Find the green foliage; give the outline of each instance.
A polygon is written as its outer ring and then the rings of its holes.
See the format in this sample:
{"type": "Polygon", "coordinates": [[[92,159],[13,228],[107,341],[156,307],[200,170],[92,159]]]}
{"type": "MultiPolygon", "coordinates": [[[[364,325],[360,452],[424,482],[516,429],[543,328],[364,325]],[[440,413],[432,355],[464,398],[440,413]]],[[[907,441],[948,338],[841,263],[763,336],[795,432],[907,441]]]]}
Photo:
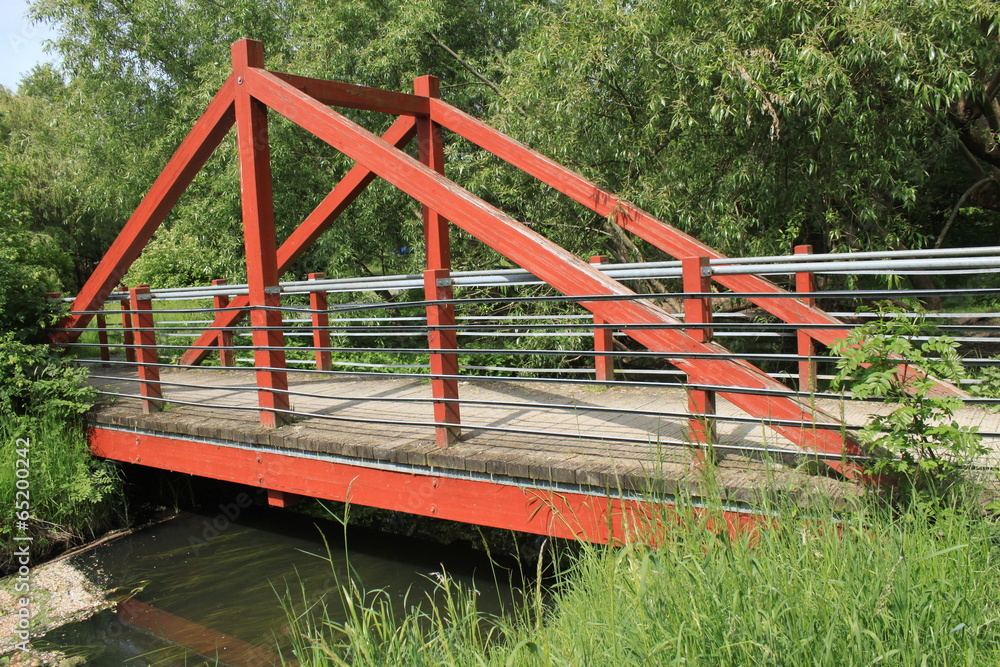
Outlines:
{"type": "MultiPolygon", "coordinates": [[[[21,416],[0,412],[0,502],[6,508],[15,508],[17,458],[27,458],[30,472],[28,489],[30,510],[29,533],[35,538],[31,546],[36,556],[43,556],[50,549],[58,545],[93,537],[105,529],[112,517],[124,511],[121,480],[114,465],[91,457],[83,428],[57,415],[21,416]]],[[[0,515],[0,538],[6,557],[0,560],[0,570],[6,569],[14,552],[14,513],[12,509],[0,515]]]]}
{"type": "Polygon", "coordinates": [[[869,446],[874,458],[869,470],[876,474],[887,472],[900,474],[913,490],[930,492],[933,496],[949,489],[961,476],[967,465],[987,451],[974,427],[960,425],[954,418],[954,412],[963,406],[960,398],[935,395],[935,378],[956,382],[963,373],[956,341],[946,336],[932,336],[921,343],[915,339],[932,332],[919,313],[911,317],[901,307],[881,303],[877,309],[878,318],[852,330],[849,336],[831,347],[832,353],[839,356],[833,388],[847,387],[856,399],[882,398],[895,407],[887,414],[873,414],[860,433],[861,441],[869,446]]]}
{"type": "Polygon", "coordinates": [[[42,327],[53,322],[58,310],[45,297],[46,293],[59,289],[59,270],[65,267],[65,254],[48,235],[31,230],[29,223],[29,212],[13,198],[12,191],[17,183],[25,179],[14,167],[0,163],[0,330],[12,332],[20,340],[36,342],[40,340],[42,327]]]}
{"type": "Polygon", "coordinates": [[[25,416],[35,417],[44,416],[72,424],[92,406],[95,396],[94,389],[85,384],[86,370],[73,366],[55,353],[45,344],[31,345],[20,342],[9,332],[0,332],[0,377],[4,378],[0,386],[0,417],[25,416]]]}
{"type": "Polygon", "coordinates": [[[843,521],[828,513],[805,517],[793,510],[779,511],[774,522],[754,532],[731,537],[710,528],[726,523],[722,517],[681,508],[677,515],[665,517],[665,538],[661,546],[585,547],[572,569],[559,575],[551,596],[538,588],[526,593],[522,608],[499,620],[476,611],[474,593],[460,590],[444,576],[431,604],[414,602],[408,614],[394,614],[384,595],[346,588],[329,604],[342,605],[347,621],[335,622],[321,611],[304,612],[300,605],[287,606],[296,644],[295,658],[303,665],[494,665],[507,667],[553,665],[623,666],[656,665],[801,665],[818,666],[994,664],[1000,659],[1000,605],[994,592],[1000,584],[1000,569],[996,560],[997,524],[962,512],[913,508],[901,515],[879,510],[843,521]]]}
{"type": "MultiPolygon", "coordinates": [[[[984,367],[976,373],[976,377],[981,383],[972,385],[971,392],[973,395],[985,398],[1000,398],[1000,366],[993,365],[984,367]]],[[[997,406],[993,405],[989,409],[996,410],[997,406]]]]}

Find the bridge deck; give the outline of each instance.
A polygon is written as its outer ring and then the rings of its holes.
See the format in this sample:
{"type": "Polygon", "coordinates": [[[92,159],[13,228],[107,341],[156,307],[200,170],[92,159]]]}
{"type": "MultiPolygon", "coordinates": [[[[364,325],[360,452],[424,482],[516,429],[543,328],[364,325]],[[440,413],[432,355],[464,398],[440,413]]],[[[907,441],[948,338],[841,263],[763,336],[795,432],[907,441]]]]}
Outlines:
{"type": "MultiPolygon", "coordinates": [[[[691,449],[663,443],[685,439],[685,418],[594,410],[600,408],[684,413],[687,399],[682,390],[652,387],[614,387],[595,391],[594,386],[512,381],[462,382],[462,400],[561,404],[573,409],[462,404],[463,438],[447,449],[435,447],[430,418],[430,383],[414,378],[339,376],[318,379],[293,376],[291,390],[316,396],[293,396],[292,407],[297,411],[318,413],[324,417],[306,417],[274,430],[258,426],[252,372],[205,369],[165,370],[162,381],[194,386],[166,386],[167,410],[143,416],[138,400],[120,398],[93,411],[88,418],[93,425],[179,436],[295,454],[351,460],[363,465],[392,467],[439,475],[470,475],[514,482],[551,483],[583,487],[698,494],[704,477],[692,464],[691,449]],[[209,407],[214,405],[239,406],[245,409],[209,407]]],[[[856,488],[826,477],[799,472],[792,445],[761,424],[719,422],[719,441],[726,445],[769,449],[773,457],[759,452],[721,451],[716,481],[730,501],[752,503],[757,494],[769,489],[805,499],[817,492],[839,499],[858,493],[856,488]]],[[[859,424],[880,405],[825,400],[821,407],[833,415],[844,414],[848,424],[859,424]]],[[[123,393],[135,393],[134,373],[101,369],[91,383],[123,393]]],[[[967,408],[962,420],[978,423],[984,431],[1000,431],[1000,415],[967,408]]],[[[720,398],[718,414],[735,415],[740,411],[720,398]]]]}

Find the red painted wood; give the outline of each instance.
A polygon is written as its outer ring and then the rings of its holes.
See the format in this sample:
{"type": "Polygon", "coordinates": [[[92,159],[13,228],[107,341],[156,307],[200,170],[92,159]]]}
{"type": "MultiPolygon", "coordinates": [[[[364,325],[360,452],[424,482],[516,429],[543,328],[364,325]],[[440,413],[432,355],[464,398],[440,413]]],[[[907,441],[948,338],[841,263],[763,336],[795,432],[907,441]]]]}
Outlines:
{"type": "Polygon", "coordinates": [[[287,493],[271,489],[266,489],[267,504],[272,507],[285,508],[291,507],[297,504],[302,500],[302,496],[287,493]]]}
{"type": "MultiPolygon", "coordinates": [[[[191,129],[113,243],[79,293],[72,306],[72,311],[91,311],[98,310],[141,252],[156,230],[232,126],[235,120],[233,99],[236,86],[235,80],[230,77],[215,95],[204,113],[191,129]]],[[[93,316],[81,314],[68,316],[59,326],[73,331],[57,332],[53,337],[54,342],[71,342],[76,340],[93,316]]]]}
{"type": "Polygon", "coordinates": [[[136,363],[135,342],[135,338],[133,333],[130,314],[126,311],[130,310],[129,302],[126,300],[120,302],[122,313],[123,344],[126,361],[132,363],[136,363]]]}
{"type": "MultiPolygon", "coordinates": [[[[687,257],[682,260],[682,288],[685,293],[707,293],[711,291],[711,277],[708,257],[687,257]]],[[[685,324],[710,324],[712,320],[711,300],[707,298],[684,298],[685,324]]],[[[707,390],[688,388],[687,392],[689,413],[701,415],[713,415],[716,411],[716,392],[707,390]]],[[[707,417],[690,417],[689,422],[689,435],[692,441],[711,446],[717,438],[715,421],[707,417]]],[[[703,343],[712,342],[712,329],[692,328],[687,331],[693,339],[703,343]]],[[[714,462],[714,456],[711,450],[700,449],[695,451],[695,459],[700,463],[714,462]]]]}
{"type": "MultiPolygon", "coordinates": [[[[314,355],[317,370],[330,370],[332,366],[331,352],[326,348],[330,347],[329,315],[326,311],[328,307],[327,292],[321,288],[309,292],[312,325],[313,329],[313,347],[317,348],[314,355]]],[[[311,281],[324,279],[324,273],[318,272],[308,274],[308,279],[311,281]]]]}
{"type": "MultiPolygon", "coordinates": [[[[816,376],[817,366],[815,361],[802,360],[798,362],[799,383],[800,391],[807,392],[814,392],[817,388],[816,376]]],[[[818,347],[816,341],[808,332],[800,330],[797,333],[797,354],[801,356],[814,357],[818,354],[818,347]]],[[[807,272],[795,273],[795,288],[797,292],[806,293],[814,293],[818,290],[815,274],[807,272]]],[[[799,245],[794,248],[795,254],[812,254],[814,248],[810,245],[799,245]]],[[[809,306],[815,306],[815,297],[802,297],[802,302],[809,306]]]]}
{"type": "MultiPolygon", "coordinates": [[[[426,268],[430,270],[451,269],[451,256],[448,220],[425,204],[422,208],[426,251],[426,268]]],[[[418,154],[420,162],[439,174],[445,175],[444,148],[440,126],[426,117],[417,119],[418,154]]],[[[439,81],[437,77],[429,76],[421,76],[414,79],[414,89],[416,94],[435,98],[440,96],[439,81]]]]}
{"type": "MultiPolygon", "coordinates": [[[[522,170],[601,215],[612,218],[618,225],[675,257],[704,256],[714,259],[726,257],[714,249],[664,222],[519,142],[441,100],[431,99],[431,119],[522,170]]],[[[796,324],[843,324],[839,320],[797,299],[758,297],[749,300],[785,322],[796,324]]],[[[717,275],[713,280],[735,292],[784,294],[788,293],[763,277],[751,275],[717,275]]],[[[807,335],[827,346],[847,336],[847,329],[806,329],[807,335]]],[[[968,396],[965,392],[950,383],[937,381],[936,392],[941,395],[968,396]]]]}
{"type": "Polygon", "coordinates": [[[129,303],[134,340],[137,346],[135,350],[140,392],[143,397],[142,404],[144,413],[148,414],[162,409],[162,388],[160,381],[152,308],[151,295],[148,285],[142,285],[129,290],[129,303]]]}
{"type": "MultiPolygon", "coordinates": [[[[635,296],[628,288],[596,271],[582,260],[400,151],[392,147],[368,131],[265,71],[252,69],[247,74],[254,97],[441,214],[561,292],[570,296],[603,295],[635,296]]],[[[625,333],[651,349],[668,353],[672,351],[715,353],[726,351],[723,347],[697,342],[680,330],[644,330],[641,324],[680,324],[677,320],[648,302],[632,300],[612,301],[588,301],[581,297],[581,305],[609,321],[633,324],[625,333]]],[[[674,359],[670,361],[700,383],[784,391],[784,386],[749,364],[722,359],[674,359]]],[[[811,422],[814,418],[810,406],[789,397],[725,393],[726,398],[753,416],[811,422]]],[[[829,452],[861,453],[856,443],[831,430],[774,425],[770,426],[805,449],[829,452]]],[[[827,464],[852,476],[861,475],[855,464],[831,461],[827,464]]],[[[837,424],[836,418],[815,411],[821,420],[837,424]]]]}
{"type": "MultiPolygon", "coordinates": [[[[433,352],[429,354],[432,394],[434,399],[455,399],[459,398],[458,379],[439,376],[454,376],[459,374],[458,353],[443,353],[433,352]]],[[[428,305],[426,311],[428,330],[428,347],[432,350],[457,350],[457,331],[453,329],[439,329],[435,327],[454,327],[456,323],[454,308],[428,305]]],[[[433,402],[434,422],[450,425],[434,428],[437,446],[444,447],[456,441],[460,435],[460,405],[456,402],[437,402],[433,402]]],[[[454,296],[448,269],[437,269],[424,271],[424,281],[425,301],[451,300],[454,296]]]]}
{"type": "MultiPolygon", "coordinates": [[[[607,355],[599,355],[594,358],[595,372],[595,379],[599,381],[614,381],[614,357],[607,355]]],[[[613,353],[613,331],[609,328],[594,328],[594,351],[600,353],[613,353]]],[[[602,255],[590,256],[589,262],[593,265],[599,265],[607,262],[607,257],[602,255]]],[[[598,315],[593,315],[593,321],[596,327],[609,324],[598,315]]]]}
{"type": "Polygon", "coordinates": [[[105,314],[98,314],[96,317],[98,333],[98,343],[100,350],[100,358],[104,361],[110,361],[110,351],[107,327],[107,320],[105,314]]]}
{"type": "MultiPolygon", "coordinates": [[[[137,628],[173,643],[187,648],[220,664],[248,666],[279,665],[286,664],[278,655],[267,649],[256,646],[232,636],[224,634],[144,603],[134,598],[129,598],[118,603],[116,609],[118,621],[126,625],[137,628]]],[[[293,660],[287,664],[299,664],[293,660]]]]}
{"type": "Polygon", "coordinates": [[[388,113],[396,115],[425,116],[429,114],[429,105],[424,93],[410,94],[328,80],[324,80],[272,71],[273,75],[327,105],[388,113]]]}
{"type": "MultiPolygon", "coordinates": [[[[228,329],[214,331],[219,348],[220,365],[224,367],[234,367],[236,364],[235,350],[228,348],[232,348],[234,339],[232,331],[228,329]]],[[[213,298],[214,308],[219,309],[227,308],[230,304],[230,297],[227,295],[218,295],[213,298]]],[[[217,279],[212,281],[212,286],[219,286],[228,284],[225,279],[217,279]]]]}
{"type": "MultiPolygon", "coordinates": [[[[94,427],[89,429],[90,449],[95,456],[310,497],[331,500],[505,529],[593,542],[630,541],[650,535],[650,516],[658,525],[664,505],[522,487],[511,484],[381,469],[196,442],[179,438],[94,427]]],[[[727,512],[724,516],[731,533],[767,522],[761,516],[747,513],[727,512]]]]}
{"type": "Polygon", "coordinates": [[[273,308],[280,307],[279,278],[277,260],[266,106],[252,98],[248,80],[253,68],[264,67],[263,45],[253,40],[240,40],[232,45],[233,73],[240,83],[235,96],[237,139],[240,167],[241,199],[253,342],[261,423],[266,426],[274,426],[287,420],[285,414],[275,410],[289,410],[288,384],[285,369],[284,338],[281,313],[273,308]]]}
{"type": "MultiPolygon", "coordinates": [[[[364,166],[355,165],[336,186],[285,241],[278,250],[278,274],[284,273],[321,234],[332,225],[343,211],[358,197],[376,176],[364,166]]],[[[398,148],[404,147],[416,134],[415,120],[411,117],[397,119],[382,137],[386,142],[398,148]]],[[[180,365],[198,365],[210,352],[208,347],[215,344],[215,338],[209,330],[204,333],[192,344],[195,349],[188,350],[181,358],[180,365]]],[[[213,328],[234,326],[246,316],[246,311],[233,311],[215,316],[213,328]]],[[[238,296],[229,304],[234,308],[245,308],[250,300],[245,296],[238,296]]]]}

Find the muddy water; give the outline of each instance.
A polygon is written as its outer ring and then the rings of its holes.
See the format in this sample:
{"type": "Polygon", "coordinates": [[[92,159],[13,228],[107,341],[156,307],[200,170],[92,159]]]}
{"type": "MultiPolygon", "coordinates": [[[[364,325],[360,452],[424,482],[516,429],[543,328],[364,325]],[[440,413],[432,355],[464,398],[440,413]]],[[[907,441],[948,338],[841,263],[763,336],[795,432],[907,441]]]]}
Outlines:
{"type": "Polygon", "coordinates": [[[212,514],[188,514],[75,557],[74,564],[105,587],[136,592],[127,606],[51,632],[44,641],[68,653],[84,656],[90,665],[189,665],[218,664],[269,664],[279,656],[291,657],[287,616],[280,599],[289,594],[298,608],[325,596],[337,618],[337,589],[353,579],[367,590],[385,589],[401,612],[433,590],[442,570],[466,587],[478,590],[480,608],[492,614],[509,608],[514,598],[508,572],[493,566],[485,556],[466,547],[452,547],[373,531],[342,527],[337,522],[316,520],[286,511],[251,507],[238,509],[233,503],[212,514]],[[206,645],[224,646],[210,660],[205,660],[206,645]]]}

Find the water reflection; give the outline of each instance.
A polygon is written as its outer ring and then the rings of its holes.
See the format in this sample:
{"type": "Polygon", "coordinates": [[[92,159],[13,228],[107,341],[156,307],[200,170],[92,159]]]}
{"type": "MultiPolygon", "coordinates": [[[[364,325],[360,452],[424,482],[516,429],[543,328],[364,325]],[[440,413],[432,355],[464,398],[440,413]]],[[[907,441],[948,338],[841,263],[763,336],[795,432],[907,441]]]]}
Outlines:
{"type": "Polygon", "coordinates": [[[207,636],[218,638],[228,652],[247,644],[290,656],[287,618],[279,599],[289,591],[301,607],[303,594],[310,602],[326,597],[334,617],[340,608],[335,602],[337,589],[352,578],[366,589],[385,589],[402,610],[433,590],[437,574],[445,569],[455,581],[478,592],[481,610],[498,614],[513,603],[506,571],[494,568],[484,555],[465,546],[449,546],[362,529],[344,528],[336,522],[312,519],[283,510],[239,506],[233,503],[214,514],[188,514],[77,556],[73,563],[106,588],[137,592],[128,625],[111,611],[51,633],[47,642],[87,657],[88,664],[99,665],[187,665],[204,664],[204,659],[178,646],[177,642],[195,646],[207,636]],[[158,627],[157,633],[175,639],[170,643],[136,627],[158,627]]]}

